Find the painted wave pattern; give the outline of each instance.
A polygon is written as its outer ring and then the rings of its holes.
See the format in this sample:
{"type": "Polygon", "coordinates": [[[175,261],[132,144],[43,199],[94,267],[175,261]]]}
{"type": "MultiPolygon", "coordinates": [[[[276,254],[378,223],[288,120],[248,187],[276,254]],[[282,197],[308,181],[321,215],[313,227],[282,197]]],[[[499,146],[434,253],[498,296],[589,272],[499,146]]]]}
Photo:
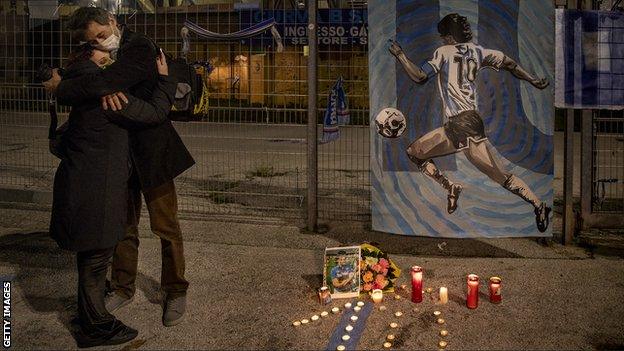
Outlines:
{"type": "MultiPolygon", "coordinates": [[[[403,73],[387,50],[387,40],[394,37],[396,23],[396,37],[407,52],[419,52],[426,58],[439,44],[439,37],[434,22],[456,5],[457,0],[424,1],[397,1],[396,8],[390,8],[384,0],[369,1],[369,23],[380,24],[370,26],[369,52],[371,97],[371,119],[384,107],[401,105],[401,101],[405,102],[408,121],[413,121],[414,116],[432,116],[429,120],[417,125],[413,123],[402,139],[390,140],[382,138],[371,128],[372,210],[373,229],[392,233],[446,237],[481,237],[544,236],[536,230],[533,207],[490,180],[459,154],[436,160],[448,177],[464,186],[458,210],[452,215],[446,214],[446,191],[416,170],[403,154],[409,143],[419,136],[441,124],[439,101],[435,81],[416,87],[409,80],[397,78],[396,83],[387,78],[403,73]],[[420,40],[407,40],[412,34],[420,40]],[[397,13],[402,14],[393,21],[397,13]]],[[[548,132],[548,126],[552,129],[552,111],[546,101],[537,99],[526,109],[534,117],[536,111],[544,110],[542,118],[546,120],[531,130],[520,131],[518,124],[507,125],[504,121],[485,121],[493,124],[496,139],[516,145],[503,151],[526,157],[533,157],[539,152],[537,172],[510,161],[497,150],[492,150],[506,169],[527,182],[539,198],[552,205],[552,139],[539,131],[548,132]],[[526,145],[533,145],[538,140],[542,141],[526,150],[526,145]],[[502,129],[509,133],[495,133],[502,129]],[[549,167],[551,171],[543,173],[549,167]]],[[[491,102],[491,112],[525,114],[520,90],[517,86],[511,91],[481,87],[479,99],[491,102]],[[513,105],[507,101],[519,101],[513,105]]],[[[518,51],[527,53],[515,57],[529,57],[545,43],[530,45],[521,40],[518,51]]],[[[477,16],[468,7],[482,6],[476,10],[483,12],[483,4],[474,0],[461,2],[469,18],[477,16]]],[[[515,1],[504,1],[495,6],[510,6],[511,10],[498,16],[512,18],[519,4],[515,1]]],[[[532,69],[539,64],[527,59],[526,68],[532,69]]],[[[490,72],[497,75],[509,73],[490,72]]],[[[481,78],[490,81],[490,76],[481,78]]],[[[511,40],[503,37],[497,40],[511,40]]],[[[484,40],[482,33],[479,40],[484,40]]]]}

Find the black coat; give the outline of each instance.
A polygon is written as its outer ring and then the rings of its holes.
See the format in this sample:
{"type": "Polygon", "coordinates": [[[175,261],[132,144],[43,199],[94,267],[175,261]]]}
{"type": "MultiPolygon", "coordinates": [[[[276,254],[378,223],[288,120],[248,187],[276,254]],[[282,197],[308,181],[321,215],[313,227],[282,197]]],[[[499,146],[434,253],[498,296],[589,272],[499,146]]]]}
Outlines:
{"type": "MultiPolygon", "coordinates": [[[[86,100],[73,106],[69,116],[67,129],[62,136],[60,150],[63,156],[54,178],[53,203],[50,234],[62,248],[74,251],[84,251],[114,247],[125,235],[127,224],[127,211],[128,179],[130,175],[129,136],[128,130],[150,127],[165,122],[173,101],[177,83],[170,78],[161,76],[152,97],[144,101],[128,94],[129,102],[121,111],[102,110],[99,99],[86,100]]],[[[68,79],[96,73],[100,69],[90,61],[84,61],[69,68],[64,76],[68,79]]]]}
{"type": "MultiPolygon", "coordinates": [[[[95,74],[69,80],[62,81],[57,88],[56,95],[60,104],[71,105],[79,101],[96,98],[116,92],[128,90],[132,94],[141,99],[148,99],[157,83],[158,73],[156,67],[156,58],[158,54],[158,49],[150,39],[124,27],[116,62],[104,70],[95,74]]],[[[192,166],[195,162],[176,131],[170,121],[166,122],[156,127],[131,133],[131,150],[132,158],[141,186],[143,190],[155,187],[171,180],[192,166]]]]}

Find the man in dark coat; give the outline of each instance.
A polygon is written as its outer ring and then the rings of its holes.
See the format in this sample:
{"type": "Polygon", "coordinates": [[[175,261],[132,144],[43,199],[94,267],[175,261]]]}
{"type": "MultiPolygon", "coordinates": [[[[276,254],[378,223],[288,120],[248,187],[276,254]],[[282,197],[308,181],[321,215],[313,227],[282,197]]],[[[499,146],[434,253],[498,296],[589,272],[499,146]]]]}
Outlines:
{"type": "MultiPolygon", "coordinates": [[[[145,128],[165,122],[174,99],[177,83],[165,75],[161,75],[151,98],[145,102],[128,94],[128,104],[116,112],[103,110],[98,99],[86,100],[73,105],[58,151],[62,158],[54,179],[53,202],[50,233],[61,248],[77,252],[78,284],[78,318],[80,329],[74,335],[79,347],[119,344],[129,341],[137,336],[137,331],[125,325],[106,310],[104,300],[106,285],[106,272],[116,244],[125,237],[127,214],[128,180],[130,176],[129,142],[128,129],[145,128]]],[[[99,72],[100,68],[92,61],[95,51],[84,45],[78,52],[78,58],[69,66],[64,78],[69,79],[99,72]]],[[[158,63],[166,68],[159,68],[163,74],[167,73],[165,59],[163,54],[158,63]]]]}
{"type": "MultiPolygon", "coordinates": [[[[130,182],[129,210],[127,236],[117,245],[113,259],[111,284],[112,292],[107,298],[107,307],[111,312],[130,302],[135,292],[138,258],[138,225],[141,207],[141,190],[145,198],[152,231],[161,238],[162,256],[161,286],[166,295],[163,314],[163,324],[167,326],[175,325],[181,321],[185,311],[188,283],[184,276],[185,267],[182,236],[177,215],[177,198],[173,179],[193,165],[194,161],[170,121],[156,127],[134,132],[130,135],[133,166],[133,176],[130,182]]],[[[77,9],[67,23],[76,40],[87,42],[96,47],[111,52],[116,62],[100,73],[60,82],[49,82],[46,87],[49,91],[55,91],[59,103],[64,104],[100,97],[104,108],[115,110],[121,107],[120,97],[115,93],[127,89],[139,99],[149,97],[157,82],[157,74],[153,62],[158,53],[155,45],[150,39],[123,26],[118,26],[115,18],[102,8],[86,7],[77,9]]]]}

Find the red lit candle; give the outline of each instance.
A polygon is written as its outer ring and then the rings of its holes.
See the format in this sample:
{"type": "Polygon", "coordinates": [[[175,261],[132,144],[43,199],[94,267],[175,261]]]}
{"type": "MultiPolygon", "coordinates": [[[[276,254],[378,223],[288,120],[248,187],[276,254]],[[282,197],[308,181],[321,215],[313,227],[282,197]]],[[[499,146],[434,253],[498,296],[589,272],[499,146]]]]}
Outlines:
{"type": "Polygon", "coordinates": [[[495,303],[499,303],[502,301],[501,288],[501,278],[497,277],[491,277],[489,281],[490,302],[495,303]]]}
{"type": "Polygon", "coordinates": [[[411,298],[412,302],[417,303],[422,302],[422,289],[423,273],[423,269],[418,266],[414,266],[411,268],[412,282],[412,294],[411,298]]]}
{"type": "Polygon", "coordinates": [[[466,303],[468,308],[473,309],[477,308],[478,304],[479,282],[479,277],[474,274],[469,274],[467,280],[467,299],[466,303]]]}

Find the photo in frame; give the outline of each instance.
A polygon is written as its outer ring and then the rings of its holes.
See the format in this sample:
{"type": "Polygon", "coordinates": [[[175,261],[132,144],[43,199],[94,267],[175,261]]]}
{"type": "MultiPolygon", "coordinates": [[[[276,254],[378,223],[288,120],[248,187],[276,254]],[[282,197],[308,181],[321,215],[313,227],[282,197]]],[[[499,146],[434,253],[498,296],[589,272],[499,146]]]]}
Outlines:
{"type": "Polygon", "coordinates": [[[360,246],[350,246],[348,247],[333,247],[325,249],[323,276],[324,283],[329,289],[332,299],[337,298],[350,298],[359,296],[360,284],[360,266],[359,262],[360,258],[360,246]]]}

